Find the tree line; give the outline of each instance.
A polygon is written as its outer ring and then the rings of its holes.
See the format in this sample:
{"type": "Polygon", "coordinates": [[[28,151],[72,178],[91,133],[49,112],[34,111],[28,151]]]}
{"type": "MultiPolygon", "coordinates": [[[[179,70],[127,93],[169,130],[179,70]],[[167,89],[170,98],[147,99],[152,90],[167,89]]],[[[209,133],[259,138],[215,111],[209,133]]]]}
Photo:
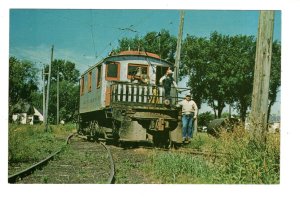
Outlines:
{"type": "MultiPolygon", "coordinates": [[[[188,76],[189,78],[187,85],[191,90],[194,99],[199,106],[203,103],[207,103],[214,111],[215,118],[220,118],[226,105],[230,105],[237,110],[242,121],[245,121],[247,111],[251,105],[255,62],[256,40],[255,36],[239,35],[223,35],[217,32],[212,32],[209,37],[200,37],[187,34],[186,38],[182,42],[182,46],[180,70],[180,77],[188,76]]],[[[169,31],[163,29],[159,32],[149,32],[144,37],[124,38],[119,41],[119,46],[115,52],[131,49],[148,51],[158,54],[161,58],[174,63],[174,59],[176,51],[176,44],[177,40],[175,36],[170,35],[169,31]]],[[[274,104],[281,84],[281,44],[278,40],[273,42],[272,56],[271,77],[270,81],[268,114],[270,114],[271,108],[274,104]]]]}
{"type": "MultiPolygon", "coordinates": [[[[251,105],[255,59],[256,41],[255,36],[237,35],[223,35],[217,32],[212,32],[209,37],[200,37],[191,35],[187,35],[182,42],[182,46],[180,70],[180,77],[189,76],[187,86],[191,88],[191,92],[195,101],[199,106],[203,103],[207,103],[214,111],[215,118],[220,118],[226,105],[230,105],[238,111],[240,118],[244,121],[247,115],[247,111],[251,105]]],[[[50,90],[49,113],[49,118],[50,122],[56,122],[56,96],[57,98],[56,82],[57,74],[59,68],[60,92],[60,109],[60,118],[66,121],[72,121],[76,120],[76,113],[78,109],[79,97],[78,81],[79,75],[79,71],[75,68],[75,64],[71,61],[57,59],[53,61],[52,66],[50,90]]],[[[30,61],[22,61],[10,56],[9,63],[9,100],[10,112],[13,112],[13,105],[22,102],[30,102],[40,108],[42,108],[42,93],[38,86],[39,84],[38,71],[30,61]]],[[[158,54],[163,59],[173,63],[175,58],[177,37],[171,35],[168,30],[163,29],[159,32],[149,32],[144,37],[124,38],[120,39],[118,47],[112,51],[116,53],[121,51],[130,49],[150,52],[158,54]]],[[[271,76],[269,92],[269,114],[271,107],[275,102],[280,85],[281,71],[281,45],[279,41],[273,41],[271,76]]],[[[46,66],[45,71],[48,71],[49,66],[46,66]]]]}
{"type": "MultiPolygon", "coordinates": [[[[43,96],[42,89],[43,91],[42,74],[41,69],[37,68],[34,63],[26,60],[19,60],[14,57],[10,57],[9,62],[9,113],[10,117],[14,112],[20,112],[26,103],[32,105],[42,112],[43,108],[43,96]]],[[[60,59],[56,59],[52,62],[50,83],[49,112],[48,119],[50,123],[56,123],[57,95],[57,74],[59,74],[59,97],[60,95],[59,104],[60,109],[59,112],[60,120],[63,120],[67,122],[71,122],[76,120],[76,115],[78,110],[79,98],[78,92],[79,88],[78,84],[79,72],[75,67],[75,63],[60,59]]],[[[48,84],[47,79],[48,75],[45,75],[45,92],[48,84]]],[[[48,73],[49,69],[49,65],[45,65],[45,73],[48,73]]]]}

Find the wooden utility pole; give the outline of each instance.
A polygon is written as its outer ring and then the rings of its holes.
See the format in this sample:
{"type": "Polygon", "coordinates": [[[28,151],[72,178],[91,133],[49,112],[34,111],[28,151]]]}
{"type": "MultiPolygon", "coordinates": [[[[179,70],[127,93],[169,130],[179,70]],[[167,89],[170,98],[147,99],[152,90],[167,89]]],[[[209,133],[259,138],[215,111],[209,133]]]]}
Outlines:
{"type": "Polygon", "coordinates": [[[184,18],[184,11],[182,11],[184,10],[180,11],[180,22],[178,34],[177,43],[176,52],[175,61],[174,76],[175,74],[174,80],[175,78],[176,83],[178,83],[179,72],[180,58],[181,49],[182,37],[183,32],[184,18]]]}
{"type": "Polygon", "coordinates": [[[272,52],[273,35],[274,19],[274,11],[260,11],[259,20],[257,41],[256,48],[255,68],[254,75],[253,90],[252,97],[252,101],[250,117],[250,130],[253,135],[256,136],[263,141],[265,141],[265,134],[267,127],[268,101],[269,84],[272,52]]]}
{"type": "Polygon", "coordinates": [[[48,75],[47,88],[47,92],[46,107],[46,115],[45,115],[46,117],[45,118],[46,132],[48,132],[48,114],[49,98],[50,83],[51,81],[51,69],[53,61],[53,51],[54,47],[52,44],[51,53],[51,58],[49,68],[48,75]]]}
{"type": "Polygon", "coordinates": [[[59,123],[59,65],[57,65],[58,69],[57,67],[57,126],[59,123]]]}
{"type": "Polygon", "coordinates": [[[42,73],[43,88],[43,114],[44,118],[43,122],[45,125],[45,66],[43,66],[42,73]]]}

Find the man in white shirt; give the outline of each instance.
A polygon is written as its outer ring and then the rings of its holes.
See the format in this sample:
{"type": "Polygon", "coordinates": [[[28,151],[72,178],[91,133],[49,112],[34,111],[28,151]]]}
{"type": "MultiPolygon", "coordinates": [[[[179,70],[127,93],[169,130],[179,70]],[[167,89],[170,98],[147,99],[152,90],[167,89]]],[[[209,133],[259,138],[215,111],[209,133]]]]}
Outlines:
{"type": "Polygon", "coordinates": [[[198,108],[196,104],[192,99],[191,101],[191,95],[187,94],[185,100],[179,102],[177,106],[182,106],[182,127],[183,141],[185,141],[189,142],[193,135],[193,123],[196,118],[197,118],[198,108]]]}

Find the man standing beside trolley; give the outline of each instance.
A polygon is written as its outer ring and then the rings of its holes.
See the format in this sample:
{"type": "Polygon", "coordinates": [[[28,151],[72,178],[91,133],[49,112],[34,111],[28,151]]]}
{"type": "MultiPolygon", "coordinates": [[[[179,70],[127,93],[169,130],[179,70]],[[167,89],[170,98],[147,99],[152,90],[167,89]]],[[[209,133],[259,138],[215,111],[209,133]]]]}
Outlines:
{"type": "Polygon", "coordinates": [[[198,108],[196,104],[192,99],[191,101],[191,95],[189,94],[187,94],[184,100],[178,103],[178,107],[182,106],[182,129],[183,141],[186,142],[190,143],[190,141],[193,135],[193,128],[194,120],[197,118],[198,108]]]}

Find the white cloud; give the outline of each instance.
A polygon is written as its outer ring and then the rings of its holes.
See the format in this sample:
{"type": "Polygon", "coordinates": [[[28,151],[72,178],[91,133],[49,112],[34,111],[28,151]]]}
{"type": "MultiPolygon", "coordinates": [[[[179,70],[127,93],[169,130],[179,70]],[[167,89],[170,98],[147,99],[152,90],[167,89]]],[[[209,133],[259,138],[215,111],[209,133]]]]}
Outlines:
{"type": "MultiPolygon", "coordinates": [[[[19,59],[24,60],[28,60],[34,62],[38,67],[42,67],[45,64],[49,64],[51,59],[51,46],[41,45],[33,47],[34,46],[28,47],[14,47],[10,48],[10,56],[14,56],[19,59]]],[[[97,63],[100,59],[94,57],[90,55],[82,55],[82,53],[68,49],[64,49],[56,48],[54,47],[53,59],[61,59],[70,61],[75,63],[77,69],[81,72],[82,72],[88,69],[88,67],[93,65],[97,63]]]]}

